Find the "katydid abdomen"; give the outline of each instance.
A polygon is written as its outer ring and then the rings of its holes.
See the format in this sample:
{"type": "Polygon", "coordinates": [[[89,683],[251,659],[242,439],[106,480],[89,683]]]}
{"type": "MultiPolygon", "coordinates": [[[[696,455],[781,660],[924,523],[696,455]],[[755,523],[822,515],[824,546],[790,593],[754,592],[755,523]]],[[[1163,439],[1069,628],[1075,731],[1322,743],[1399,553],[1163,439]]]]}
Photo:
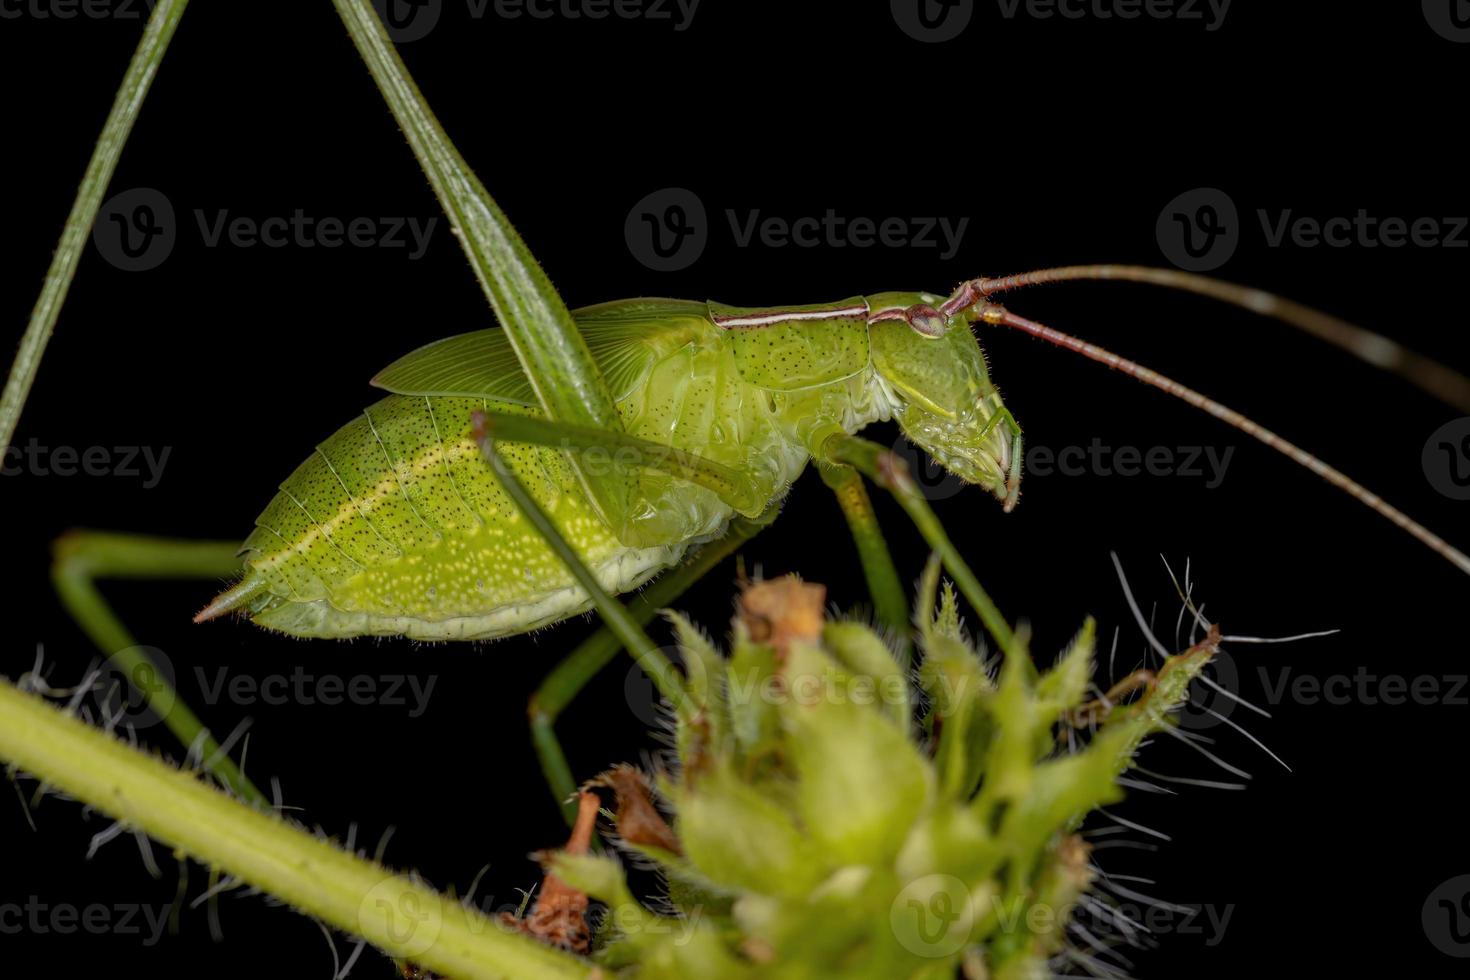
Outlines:
{"type": "MultiPolygon", "coordinates": [[[[402,635],[426,640],[483,639],[534,629],[587,610],[590,599],[501,487],[472,439],[471,414],[476,409],[505,414],[541,415],[499,330],[450,337],[408,356],[380,374],[375,383],[394,391],[330,437],[284,482],[245,543],[246,576],[201,615],[242,607],[262,626],[302,637],[402,635]]],[[[812,433],[824,428],[851,432],[894,413],[894,396],[869,363],[865,318],[843,325],[863,332],[860,369],[850,375],[794,350],[772,334],[759,335],[766,348],[741,351],[705,304],[641,300],[579,310],[577,319],[612,386],[627,433],[740,470],[766,504],[778,498],[810,459],[812,433]],[[797,377],[801,386],[777,391],[778,374],[797,377]]],[[[721,535],[735,511],[712,492],[657,471],[622,467],[615,453],[579,456],[583,469],[600,467],[629,481],[628,512],[606,519],[589,498],[567,454],[556,448],[504,443],[501,453],[608,591],[627,592],[680,560],[691,546],[721,535]]]]}
{"type": "MultiPolygon", "coordinates": [[[[394,395],[377,403],[326,441],[282,485],[245,544],[247,574],[242,586],[257,588],[249,603],[257,624],[299,636],[405,635],[422,639],[486,638],[534,628],[584,610],[588,600],[534,529],[527,524],[488,469],[470,435],[470,413],[477,408],[526,412],[524,407],[480,399],[394,395]]],[[[606,588],[622,593],[680,559],[689,543],[720,532],[730,512],[708,491],[687,492],[681,527],[664,543],[635,548],[621,543],[591,505],[567,459],[559,451],[531,446],[506,446],[506,456],[522,480],[573,541],[606,588]]]]}

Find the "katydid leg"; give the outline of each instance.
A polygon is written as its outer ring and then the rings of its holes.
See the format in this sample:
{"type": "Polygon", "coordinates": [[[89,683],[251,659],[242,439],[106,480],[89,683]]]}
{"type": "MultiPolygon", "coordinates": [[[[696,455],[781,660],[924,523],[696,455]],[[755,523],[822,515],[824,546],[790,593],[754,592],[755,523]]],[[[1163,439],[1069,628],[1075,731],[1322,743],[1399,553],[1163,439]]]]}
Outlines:
{"type": "Polygon", "coordinates": [[[240,573],[239,543],[177,539],[81,530],[67,533],[55,543],[52,582],[66,610],[98,648],[129,681],[185,747],[198,745],[201,759],[234,794],[263,806],[267,800],[225,754],[219,752],[219,744],[187,705],[125,627],[97,587],[98,579],[224,579],[240,573]]]}
{"type": "Polygon", "coordinates": [[[560,530],[510,469],[495,447],[491,437],[480,431],[476,438],[481,450],[498,479],[521,513],[537,531],[591,599],[594,607],[623,645],[627,647],[663,694],[681,711],[686,710],[683,680],[672,663],[658,646],[653,643],[634,616],[602,587],[591,570],[587,568],[560,530]]]}
{"type": "MultiPolygon", "coordinates": [[[[563,300],[508,219],[453,144],[418,89],[369,0],[333,0],[336,9],[432,187],[547,417],[571,424],[620,433],[624,427],[607,384],[563,300]]],[[[615,474],[591,475],[569,454],[591,500],[611,526],[613,515],[627,512],[627,485],[615,474]]],[[[549,123],[516,134],[518,152],[566,157],[571,153],[559,126],[549,123]]]]}
{"type": "MultiPolygon", "coordinates": [[[[639,618],[603,588],[555,524],[511,470],[496,448],[484,413],[476,412],[475,417],[475,437],[482,453],[502,486],[525,518],[538,532],[588,595],[618,644],[628,650],[665,698],[673,704],[676,711],[682,715],[690,710],[682,676],[669,658],[647,635],[639,618]]],[[[563,781],[571,778],[563,757],[561,771],[547,773],[549,779],[563,781]]]]}
{"type": "Polygon", "coordinates": [[[818,461],[818,468],[824,481],[833,492],[844,514],[859,555],[877,620],[890,631],[900,647],[903,658],[907,661],[909,649],[910,615],[904,590],[869,497],[858,472],[853,467],[818,461]]]}
{"type": "MultiPolygon", "coordinates": [[[[545,776],[569,823],[576,817],[576,804],[572,798],[578,786],[554,729],[560,714],[596,674],[606,667],[625,646],[617,634],[605,625],[581,644],[549,673],[528,702],[528,712],[534,745],[545,776]]],[[[735,518],[725,535],[701,547],[691,559],[662,576],[628,603],[630,613],[640,626],[646,626],[660,611],[675,602],[686,591],[763,529],[777,513],[774,509],[760,519],[735,518]]]]}
{"type": "Polygon", "coordinates": [[[1024,452],[1023,433],[1019,424],[1009,409],[1002,406],[991,417],[982,429],[982,435],[989,432],[998,422],[1004,421],[1011,434],[1011,461],[1006,483],[1007,492],[1003,506],[1006,513],[1012,512],[1019,499],[1019,490],[1024,452]]]}
{"type": "MultiPolygon", "coordinates": [[[[764,492],[744,473],[737,469],[669,445],[650,441],[623,433],[572,425],[541,418],[484,411],[475,414],[487,437],[501,442],[521,442],[571,451],[574,456],[592,451],[606,454],[614,469],[622,470],[625,474],[635,468],[645,468],[665,473],[710,490],[735,511],[749,518],[759,517],[766,509],[772,495],[764,492]]],[[[607,524],[618,531],[618,520],[610,518],[607,524]]]]}
{"type": "MultiPolygon", "coordinates": [[[[581,645],[549,675],[532,698],[528,708],[534,744],[546,778],[569,820],[576,814],[567,802],[577,786],[554,730],[555,719],[573,698],[623,648],[630,650],[646,670],[663,671],[672,667],[641,630],[659,611],[774,518],[777,508],[766,504],[759,492],[740,471],[687,452],[618,432],[597,430],[534,417],[482,412],[476,413],[476,439],[498,478],[524,515],[542,534],[590,596],[608,624],[581,645]],[[724,537],[703,547],[693,560],[663,577],[626,607],[605,593],[544,513],[511,473],[493,447],[496,440],[562,448],[577,453],[603,451],[622,469],[646,468],[664,472],[711,490],[739,513],[757,515],[737,517],[724,537]],[[657,654],[651,665],[645,658],[657,654]]],[[[664,680],[651,673],[666,698],[680,681],[677,673],[664,680]]]]}
{"type": "Polygon", "coordinates": [[[894,453],[871,441],[839,433],[828,438],[822,446],[822,455],[828,463],[851,466],[890,493],[906,512],[928,544],[937,552],[958,587],[1002,650],[1009,651],[1014,641],[1014,633],[945,532],[943,526],[909,475],[906,463],[894,453]]]}

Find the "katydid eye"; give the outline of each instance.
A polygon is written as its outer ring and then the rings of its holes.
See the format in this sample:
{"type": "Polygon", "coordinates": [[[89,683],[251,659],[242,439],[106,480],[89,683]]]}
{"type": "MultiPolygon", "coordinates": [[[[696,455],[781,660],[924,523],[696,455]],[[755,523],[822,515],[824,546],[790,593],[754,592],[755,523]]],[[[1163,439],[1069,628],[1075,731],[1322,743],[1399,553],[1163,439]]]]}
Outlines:
{"type": "Polygon", "coordinates": [[[937,310],[931,306],[923,304],[917,304],[908,308],[904,312],[904,318],[913,330],[923,336],[930,338],[939,338],[945,334],[947,325],[945,317],[937,310]]]}

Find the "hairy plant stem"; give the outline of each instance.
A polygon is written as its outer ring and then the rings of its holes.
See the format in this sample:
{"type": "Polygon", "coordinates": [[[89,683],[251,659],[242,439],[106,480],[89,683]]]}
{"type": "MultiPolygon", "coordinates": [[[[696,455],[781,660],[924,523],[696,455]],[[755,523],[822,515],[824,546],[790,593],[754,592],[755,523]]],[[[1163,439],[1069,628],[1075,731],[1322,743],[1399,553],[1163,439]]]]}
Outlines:
{"type": "Polygon", "coordinates": [[[596,975],[591,963],[549,947],[415,881],[355,855],[290,824],[274,813],[252,808],[187,773],[131,747],[7,683],[0,683],[0,760],[17,766],[44,782],[183,853],[277,897],[321,922],[362,937],[386,952],[462,980],[509,977],[580,978],[596,975]]]}

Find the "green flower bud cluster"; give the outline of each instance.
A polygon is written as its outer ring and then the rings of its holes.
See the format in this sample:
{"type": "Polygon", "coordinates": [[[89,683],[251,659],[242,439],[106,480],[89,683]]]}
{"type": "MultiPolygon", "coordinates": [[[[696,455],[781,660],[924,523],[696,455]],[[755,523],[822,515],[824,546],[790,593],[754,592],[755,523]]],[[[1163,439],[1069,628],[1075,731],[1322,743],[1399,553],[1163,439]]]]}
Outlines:
{"type": "Polygon", "coordinates": [[[1090,620],[1052,667],[1041,672],[1020,643],[989,664],[964,635],[953,594],[932,566],[920,588],[917,668],[905,664],[875,632],[857,623],[825,620],[822,588],[788,579],[762,583],[745,592],[727,658],[691,623],[674,616],[688,676],[686,702],[677,713],[678,771],[661,777],[659,791],[674,815],[668,826],[625,766],[618,787],[618,828],[625,846],[652,860],[668,880],[671,915],[656,913],[634,900],[615,857],[561,854],[550,863],[555,874],[608,906],[597,956],[612,974],[653,980],[864,977],[946,978],[958,975],[1008,980],[1049,977],[1048,963],[1064,947],[1067,915],[1090,886],[1089,850],[1076,831],[1089,812],[1122,796],[1118,782],[1143,738],[1166,724],[1218,643],[1218,632],[1134,685],[1136,697],[1088,701],[1095,642],[1090,620]]]}

